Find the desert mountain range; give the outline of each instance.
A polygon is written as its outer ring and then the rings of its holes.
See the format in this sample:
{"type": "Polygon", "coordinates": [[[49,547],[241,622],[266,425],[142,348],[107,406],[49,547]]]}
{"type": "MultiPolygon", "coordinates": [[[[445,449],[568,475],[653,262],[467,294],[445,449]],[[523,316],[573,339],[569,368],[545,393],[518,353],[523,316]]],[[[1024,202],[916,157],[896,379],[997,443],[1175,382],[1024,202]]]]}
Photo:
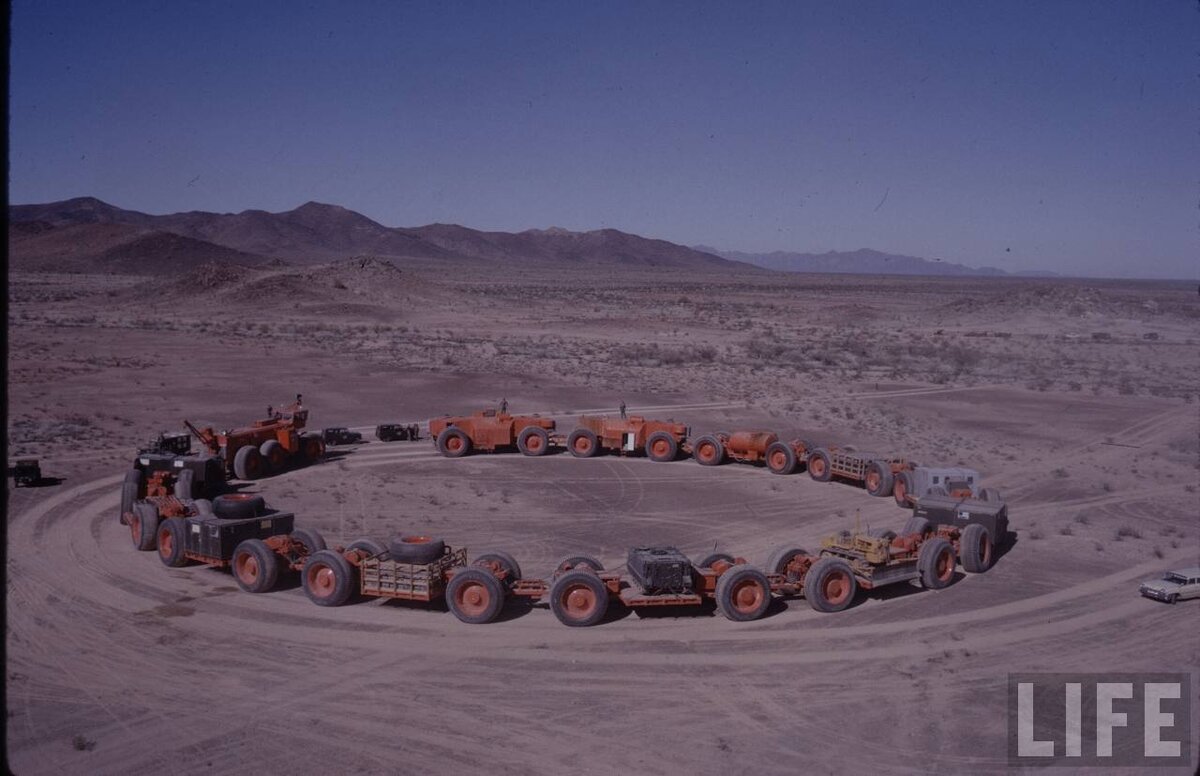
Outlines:
{"type": "Polygon", "coordinates": [[[293,210],[277,213],[254,209],[232,214],[197,211],[157,215],[119,208],[89,196],[57,202],[9,206],[9,266],[19,269],[136,274],[180,274],[207,262],[252,267],[283,263],[309,265],[357,256],[454,262],[467,261],[554,266],[652,267],[743,273],[766,269],[799,272],[941,275],[1005,275],[1004,271],[863,250],[846,253],[807,254],[791,253],[754,254],[685,246],[610,229],[576,232],[556,228],[528,230],[516,233],[482,231],[452,224],[433,224],[417,227],[388,227],[352,210],[311,201],[293,210]]]}

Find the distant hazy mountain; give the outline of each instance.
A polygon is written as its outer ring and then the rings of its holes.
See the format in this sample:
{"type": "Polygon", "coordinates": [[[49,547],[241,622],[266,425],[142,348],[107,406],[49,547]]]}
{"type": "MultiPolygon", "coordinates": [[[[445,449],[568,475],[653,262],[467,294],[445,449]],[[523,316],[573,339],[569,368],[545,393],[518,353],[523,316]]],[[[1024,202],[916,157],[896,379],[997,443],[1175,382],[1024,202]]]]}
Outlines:
{"type": "MultiPolygon", "coordinates": [[[[178,259],[190,252],[207,255],[201,260],[228,259],[241,264],[259,263],[264,256],[299,263],[316,263],[358,255],[439,260],[472,260],[498,263],[594,266],[630,266],[739,271],[754,271],[750,267],[689,247],[609,229],[579,233],[560,229],[530,230],[518,233],[484,232],[456,225],[437,224],[408,228],[389,228],[347,208],[312,202],[279,214],[254,209],[232,214],[196,211],[157,216],[119,208],[94,198],[87,197],[52,203],[10,206],[9,248],[23,266],[54,252],[43,249],[46,243],[57,247],[84,232],[88,238],[71,253],[72,267],[86,266],[90,255],[87,249],[94,237],[97,245],[97,268],[113,266],[111,254],[104,253],[114,240],[148,233],[173,235],[183,239],[171,245],[178,259]],[[64,228],[77,230],[71,235],[55,234],[64,228]],[[227,257],[219,256],[220,250],[231,254],[227,257]]],[[[148,252],[138,250],[139,260],[148,252]]]]}
{"type": "MultiPolygon", "coordinates": [[[[890,254],[868,249],[846,252],[831,251],[822,254],[785,252],[780,251],[762,254],[733,251],[721,251],[705,246],[695,246],[696,250],[774,270],[794,272],[867,274],[970,276],[1003,276],[1009,273],[994,267],[973,268],[960,264],[903,255],[890,254]]],[[[1027,273],[1053,277],[1054,273],[1027,273]]]]}

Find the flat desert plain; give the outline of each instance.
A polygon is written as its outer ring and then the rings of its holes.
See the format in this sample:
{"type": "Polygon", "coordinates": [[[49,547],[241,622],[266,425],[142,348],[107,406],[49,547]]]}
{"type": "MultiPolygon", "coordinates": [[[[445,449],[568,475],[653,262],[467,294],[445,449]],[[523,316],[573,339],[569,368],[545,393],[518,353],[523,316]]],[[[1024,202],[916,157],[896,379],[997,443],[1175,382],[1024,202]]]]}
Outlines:
{"type": "Polygon", "coordinates": [[[314,268],[208,266],[172,277],[10,273],[8,456],[36,455],[57,485],[9,490],[7,526],[7,747],[15,773],[591,773],[1006,772],[1007,674],[1030,671],[1189,671],[1200,690],[1200,600],[1171,606],[1138,597],[1138,580],[1198,561],[1200,312],[1194,284],[1056,280],[891,278],[750,273],[744,276],[638,270],[443,268],[359,258],[314,268]],[[315,427],[345,425],[366,431],[367,443],[333,450],[324,462],[249,485],[333,543],[421,530],[477,552],[495,547],[514,554],[528,576],[544,576],[563,555],[586,552],[617,568],[631,545],[671,543],[695,559],[718,548],[759,563],[779,543],[815,549],[823,535],[853,526],[900,528],[908,513],[853,486],[771,474],[755,466],[649,462],[645,458],[495,455],[443,460],[429,442],[375,442],[374,424],[470,412],[506,399],[512,412],[552,414],[566,431],[585,409],[675,418],[701,432],[758,428],[941,464],[974,466],[1008,499],[1015,540],[988,574],[962,574],[941,592],[905,584],[863,595],[845,613],[818,614],[801,598],[777,601],[763,620],[736,624],[707,609],[642,616],[616,611],[597,628],[567,629],[544,606],[510,605],[493,625],[465,626],[439,606],[368,600],[332,609],[313,606],[293,578],[268,595],[242,594],[226,572],[200,567],[166,569],[154,554],[135,552],[118,517],[119,484],[138,444],[185,419],[232,428],[290,400],[301,392],[315,427]]]}

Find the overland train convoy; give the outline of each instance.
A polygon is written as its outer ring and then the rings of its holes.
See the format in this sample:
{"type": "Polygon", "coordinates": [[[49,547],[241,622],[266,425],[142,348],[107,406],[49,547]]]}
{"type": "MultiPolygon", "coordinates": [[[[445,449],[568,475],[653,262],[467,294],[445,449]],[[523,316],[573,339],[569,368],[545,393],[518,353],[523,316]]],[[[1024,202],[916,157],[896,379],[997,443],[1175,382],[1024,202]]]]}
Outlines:
{"type": "MultiPolygon", "coordinates": [[[[1007,506],[995,489],[982,487],[979,472],[963,467],[926,467],[904,458],[859,451],[851,447],[819,447],[804,439],[785,441],[767,430],[716,432],[694,439],[688,425],[633,415],[580,416],[577,427],[564,435],[550,417],[509,415],[506,404],[466,416],[435,418],[427,426],[436,449],[447,458],[515,449],[526,456],[542,456],[559,449],[581,459],[603,454],[642,455],[657,463],[689,456],[704,467],[733,462],[761,465],[781,476],[806,469],[813,481],[855,483],[874,496],[888,497],[913,513],[900,531],[842,532],[824,538],[815,553],[795,546],[777,547],[760,567],[733,553],[717,552],[696,562],[672,546],[630,547],[623,569],[606,569],[598,559],[584,554],[564,558],[547,577],[527,577],[512,554],[491,550],[474,556],[433,536],[399,535],[386,542],[368,538],[330,547],[318,531],[295,526],[295,515],[270,509],[261,495],[235,490],[232,485],[322,461],[328,444],[362,442],[342,426],[320,432],[304,431],[309,415],[300,397],[242,428],[220,431],[183,422],[201,446],[194,452],[187,433],[164,433],[137,453],[121,487],[120,518],[137,550],[155,551],[166,566],[179,567],[194,563],[229,569],[241,590],[259,594],[273,590],[281,574],[298,573],[304,593],[316,606],[340,606],[353,598],[380,597],[426,602],[441,601],[463,623],[490,623],[510,600],[543,601],[565,626],[588,626],[602,622],[611,607],[693,607],[709,602],[730,621],[750,621],[764,616],[774,597],[804,597],[817,612],[838,612],[852,604],[858,591],[912,580],[935,591],[952,583],[959,565],[967,573],[987,572],[1009,540],[1007,506]]],[[[380,440],[420,440],[418,424],[386,424],[376,431],[380,440]]]]}

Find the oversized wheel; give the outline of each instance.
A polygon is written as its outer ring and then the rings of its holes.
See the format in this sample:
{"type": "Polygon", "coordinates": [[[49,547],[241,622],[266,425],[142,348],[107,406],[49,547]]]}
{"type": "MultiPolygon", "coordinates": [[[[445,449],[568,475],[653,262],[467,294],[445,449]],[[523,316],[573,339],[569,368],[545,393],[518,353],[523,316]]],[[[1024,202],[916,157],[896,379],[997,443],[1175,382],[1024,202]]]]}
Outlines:
{"type": "Polygon", "coordinates": [[[857,581],[849,564],[840,558],[824,557],[816,561],[805,576],[804,594],[813,609],[822,612],[836,612],[844,610],[852,603],[858,588],[857,581]]]}
{"type": "Polygon", "coordinates": [[[184,469],[179,472],[173,488],[173,495],[180,499],[187,500],[191,500],[195,498],[195,471],[188,469],[184,469]]]}
{"type": "Polygon", "coordinates": [[[543,456],[549,451],[550,445],[548,433],[546,429],[530,425],[521,431],[517,439],[517,446],[519,451],[526,456],[543,456]]]}
{"type": "Polygon", "coordinates": [[[261,495],[249,493],[231,493],[217,496],[213,501],[213,512],[216,517],[224,519],[247,519],[259,516],[265,508],[265,500],[261,495]]]}
{"type": "Polygon", "coordinates": [[[183,518],[173,517],[159,523],[156,542],[158,555],[163,564],[169,567],[181,567],[189,563],[184,554],[186,546],[187,523],[183,518]]]}
{"type": "Polygon", "coordinates": [[[522,571],[516,559],[511,555],[502,551],[493,550],[479,554],[470,565],[487,570],[494,576],[498,577],[503,573],[503,583],[510,586],[522,577],[522,571]]]}
{"type": "Polygon", "coordinates": [[[324,447],[322,441],[319,437],[312,435],[306,435],[301,438],[301,449],[303,457],[310,462],[314,462],[319,460],[323,457],[324,451],[324,447]]]}
{"type": "Polygon", "coordinates": [[[316,552],[306,560],[301,573],[302,586],[307,597],[314,603],[321,606],[339,606],[345,603],[356,590],[356,581],[353,567],[341,554],[329,549],[316,552]]]}
{"type": "Polygon", "coordinates": [[[261,539],[251,538],[240,542],[235,549],[231,561],[232,574],[238,586],[244,591],[250,593],[263,593],[272,589],[278,580],[279,570],[279,558],[261,539]]]}
{"type": "Polygon", "coordinates": [[[766,576],[763,572],[747,564],[734,566],[723,573],[717,580],[715,591],[716,608],[728,619],[740,622],[759,619],[764,615],[771,603],[770,586],[766,576]]]}
{"type": "Polygon", "coordinates": [[[445,595],[448,608],[460,621],[470,624],[484,624],[494,621],[503,609],[505,593],[501,581],[486,569],[480,568],[469,568],[458,571],[447,584],[445,595]]]}
{"type": "Polygon", "coordinates": [[[588,429],[581,428],[573,430],[568,437],[567,445],[571,455],[577,458],[590,458],[596,456],[600,450],[596,434],[588,429]]]}
{"type": "Polygon", "coordinates": [[[986,502],[997,503],[1002,501],[1001,494],[997,489],[991,488],[983,488],[980,492],[980,499],[986,502]]]}
{"type": "Polygon", "coordinates": [[[672,435],[664,431],[657,431],[650,435],[645,446],[646,455],[654,462],[664,462],[673,461],[678,455],[678,443],[672,435]]]}
{"type": "Polygon", "coordinates": [[[272,439],[262,443],[259,449],[260,454],[264,460],[270,473],[275,474],[282,472],[286,469],[287,457],[287,452],[277,440],[272,439]]]}
{"type": "Polygon", "coordinates": [[[994,541],[985,525],[974,523],[966,526],[961,535],[960,544],[960,560],[965,571],[972,573],[983,573],[990,569],[994,561],[994,541]]]}
{"type": "Polygon", "coordinates": [[[369,538],[359,538],[346,547],[347,552],[358,551],[365,553],[366,557],[374,557],[387,552],[387,548],[382,542],[369,538]]]}
{"type": "Polygon", "coordinates": [[[913,516],[909,518],[900,532],[901,537],[915,534],[923,535],[930,530],[931,526],[926,518],[913,516]]]}
{"type": "Polygon", "coordinates": [[[922,585],[930,589],[938,589],[945,588],[953,581],[956,560],[953,546],[946,539],[939,537],[933,537],[923,543],[918,553],[918,568],[922,585]]]}
{"type": "Polygon", "coordinates": [[[693,457],[700,465],[715,466],[724,463],[725,457],[725,449],[720,439],[714,435],[707,435],[700,438],[695,444],[693,451],[693,457]]]}
{"type": "Polygon", "coordinates": [[[704,558],[701,562],[694,566],[699,569],[707,568],[712,569],[716,563],[721,562],[730,565],[735,564],[735,557],[726,553],[712,553],[704,558]]]}
{"type": "Polygon", "coordinates": [[[603,564],[598,560],[591,556],[583,555],[574,555],[566,558],[556,565],[554,574],[561,574],[578,568],[589,569],[595,572],[599,572],[604,570],[603,564]]]}
{"type": "Polygon", "coordinates": [[[864,484],[868,494],[877,497],[882,497],[892,494],[894,485],[892,473],[890,467],[886,462],[877,460],[869,463],[866,471],[864,484]]]}
{"type": "Polygon", "coordinates": [[[291,539],[297,542],[304,546],[307,555],[311,555],[319,551],[327,548],[327,544],[321,533],[313,529],[294,529],[291,533],[291,539]]]}
{"type": "Polygon", "coordinates": [[[882,538],[890,540],[895,539],[897,536],[896,532],[889,529],[877,528],[869,529],[868,535],[877,538],[882,538]]]}
{"type": "Polygon", "coordinates": [[[389,544],[389,549],[392,559],[398,562],[421,565],[430,563],[445,555],[445,544],[443,539],[418,535],[395,537],[389,544]]]}
{"type": "Polygon", "coordinates": [[[911,471],[905,470],[896,474],[893,481],[892,494],[896,504],[903,508],[907,508],[911,507],[910,498],[915,490],[911,471]]]}
{"type": "Polygon", "coordinates": [[[471,449],[471,441],[468,435],[463,430],[450,425],[439,434],[436,442],[437,448],[442,455],[448,458],[458,458],[467,455],[471,449]]]}
{"type": "Polygon", "coordinates": [[[133,504],[140,498],[144,476],[141,470],[133,469],[126,473],[122,484],[119,520],[124,523],[124,515],[132,511],[133,504]]]}
{"type": "Polygon", "coordinates": [[[797,469],[797,460],[795,452],[789,444],[777,441],[771,444],[766,450],[766,464],[769,471],[775,474],[791,474],[797,469]]]}
{"type": "Polygon", "coordinates": [[[831,480],[832,476],[832,471],[829,454],[824,448],[818,448],[809,455],[807,462],[808,473],[813,480],[820,482],[827,482],[831,480]]]}
{"type": "Polygon", "coordinates": [[[260,478],[266,474],[267,465],[258,448],[251,445],[247,445],[238,449],[234,458],[234,473],[239,479],[252,480],[260,478]]]}
{"type": "Polygon", "coordinates": [[[765,567],[766,572],[772,574],[786,574],[788,566],[795,558],[809,554],[803,548],[787,545],[783,545],[772,550],[767,559],[765,567]]]}
{"type": "Polygon", "coordinates": [[[608,589],[602,580],[592,570],[576,569],[567,572],[554,581],[550,591],[550,606],[557,619],[565,625],[572,627],[583,627],[595,625],[605,617],[609,603],[608,589]]]}
{"type": "Polygon", "coordinates": [[[158,530],[160,519],[159,511],[153,503],[145,502],[135,502],[130,512],[129,526],[134,547],[140,551],[150,551],[156,548],[158,530]]]}

